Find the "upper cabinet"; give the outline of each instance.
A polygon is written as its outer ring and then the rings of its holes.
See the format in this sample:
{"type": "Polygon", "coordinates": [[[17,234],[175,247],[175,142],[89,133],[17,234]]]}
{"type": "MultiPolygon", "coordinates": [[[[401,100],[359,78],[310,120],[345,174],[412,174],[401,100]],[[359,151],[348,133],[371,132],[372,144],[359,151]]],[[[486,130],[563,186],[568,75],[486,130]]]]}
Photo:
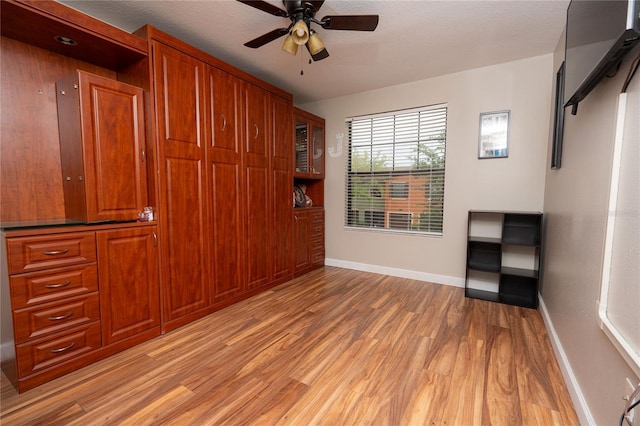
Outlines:
{"type": "Polygon", "coordinates": [[[78,71],[56,82],[62,173],[66,217],[88,223],[111,221],[131,221],[136,219],[148,202],[147,189],[143,89],[82,71],[78,71]]]}
{"type": "Polygon", "coordinates": [[[145,40],[101,21],[88,16],[72,8],[53,0],[2,0],[0,4],[1,30],[2,35],[68,57],[74,58],[112,70],[120,70],[147,57],[147,44],[145,40]]]}
{"type": "Polygon", "coordinates": [[[299,178],[324,179],[324,164],[325,160],[324,155],[324,131],[325,123],[323,118],[294,107],[295,133],[295,177],[299,178]]]}

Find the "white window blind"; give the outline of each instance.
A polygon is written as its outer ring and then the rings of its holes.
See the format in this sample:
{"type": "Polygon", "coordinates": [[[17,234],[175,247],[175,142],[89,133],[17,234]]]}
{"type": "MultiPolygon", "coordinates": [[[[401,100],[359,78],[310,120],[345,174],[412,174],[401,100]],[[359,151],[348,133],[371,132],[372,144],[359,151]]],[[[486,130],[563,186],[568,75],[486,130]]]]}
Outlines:
{"type": "Polygon", "coordinates": [[[443,221],[447,105],[431,106],[347,119],[349,143],[346,180],[345,226],[356,228],[389,229],[396,231],[442,235],[443,221]]]}

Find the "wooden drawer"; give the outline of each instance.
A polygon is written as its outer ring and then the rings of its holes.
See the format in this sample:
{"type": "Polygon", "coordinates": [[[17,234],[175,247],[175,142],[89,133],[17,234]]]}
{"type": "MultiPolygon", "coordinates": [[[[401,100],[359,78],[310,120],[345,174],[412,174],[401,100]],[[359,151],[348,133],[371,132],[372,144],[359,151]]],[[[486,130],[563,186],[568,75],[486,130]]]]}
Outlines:
{"type": "Polygon", "coordinates": [[[322,210],[318,211],[312,211],[310,215],[310,222],[312,225],[323,224],[324,224],[324,212],[325,211],[322,210]]]}
{"type": "Polygon", "coordinates": [[[316,250],[320,250],[324,251],[324,239],[321,237],[314,237],[316,238],[311,238],[310,243],[310,250],[312,251],[316,250]]]}
{"type": "Polygon", "coordinates": [[[320,249],[322,250],[315,250],[311,252],[311,263],[315,265],[324,265],[325,255],[324,249],[320,249]]]}
{"type": "Polygon", "coordinates": [[[99,349],[101,345],[100,330],[100,322],[96,322],[87,325],[75,328],[66,332],[29,342],[24,344],[16,345],[18,369],[19,377],[23,378],[29,375],[45,371],[67,362],[72,362],[77,357],[99,349]]]}
{"type": "Polygon", "coordinates": [[[14,311],[14,326],[16,343],[22,343],[26,341],[59,332],[84,324],[99,320],[99,300],[98,293],[96,292],[87,295],[65,299],[61,301],[43,304],[30,308],[14,311]]]}
{"type": "Polygon", "coordinates": [[[58,268],[53,270],[17,275],[10,277],[10,284],[13,310],[32,305],[53,301],[68,297],[80,295],[98,290],[97,271],[96,263],[86,265],[58,268]]]}
{"type": "Polygon", "coordinates": [[[313,238],[323,238],[324,236],[324,224],[313,224],[312,222],[311,226],[311,230],[310,237],[313,238]]]}
{"type": "Polygon", "coordinates": [[[96,251],[95,234],[91,232],[84,232],[35,237],[8,238],[7,241],[9,274],[14,274],[51,268],[91,262],[96,260],[96,251]]]}

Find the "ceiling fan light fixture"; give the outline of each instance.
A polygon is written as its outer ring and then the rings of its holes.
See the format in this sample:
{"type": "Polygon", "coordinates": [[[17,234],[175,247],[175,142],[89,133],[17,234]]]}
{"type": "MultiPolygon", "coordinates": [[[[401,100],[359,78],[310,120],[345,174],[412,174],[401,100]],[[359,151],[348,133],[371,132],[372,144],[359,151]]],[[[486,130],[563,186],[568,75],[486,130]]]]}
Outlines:
{"type": "Polygon", "coordinates": [[[302,45],[306,44],[309,38],[309,30],[307,24],[302,20],[298,20],[292,28],[291,35],[294,41],[298,45],[302,45]]]}
{"type": "Polygon", "coordinates": [[[311,55],[315,55],[322,51],[326,49],[325,45],[324,44],[317,33],[316,32],[312,30],[307,45],[311,54],[311,55]]]}
{"type": "Polygon", "coordinates": [[[282,49],[283,50],[290,54],[295,56],[297,53],[298,48],[298,44],[294,41],[294,37],[291,35],[287,35],[285,39],[283,44],[282,49]]]}

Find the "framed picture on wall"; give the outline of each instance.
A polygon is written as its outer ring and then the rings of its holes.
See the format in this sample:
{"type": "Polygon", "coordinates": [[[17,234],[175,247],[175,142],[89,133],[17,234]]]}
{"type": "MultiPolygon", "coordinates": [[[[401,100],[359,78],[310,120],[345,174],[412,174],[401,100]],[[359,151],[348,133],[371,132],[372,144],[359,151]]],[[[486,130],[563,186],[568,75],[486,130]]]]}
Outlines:
{"type": "Polygon", "coordinates": [[[553,144],[552,146],[551,167],[553,169],[559,169],[561,166],[562,150],[564,121],[564,82],[565,78],[564,75],[565,63],[563,62],[557,72],[556,77],[555,109],[554,122],[553,144]]]}
{"type": "Polygon", "coordinates": [[[508,157],[509,131],[510,110],[481,113],[480,116],[478,154],[478,159],[497,158],[503,158],[508,157]]]}

